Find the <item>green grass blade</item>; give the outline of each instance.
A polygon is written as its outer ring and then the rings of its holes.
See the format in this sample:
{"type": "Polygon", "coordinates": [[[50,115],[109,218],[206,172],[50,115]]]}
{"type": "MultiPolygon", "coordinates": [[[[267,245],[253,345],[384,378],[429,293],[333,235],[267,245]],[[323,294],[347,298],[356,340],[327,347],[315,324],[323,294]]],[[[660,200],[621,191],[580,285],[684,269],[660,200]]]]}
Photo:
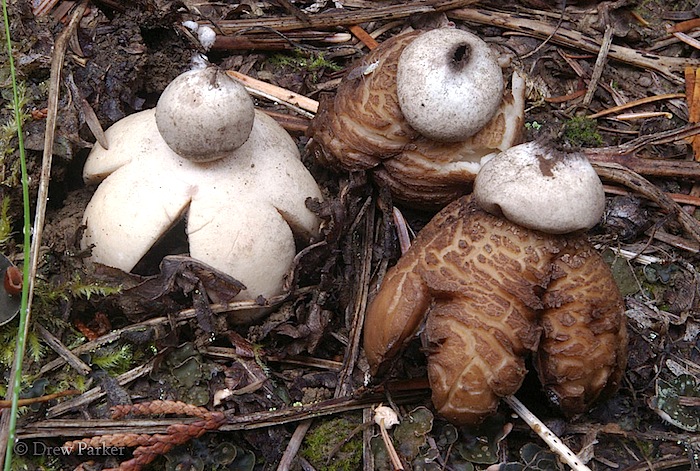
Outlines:
{"type": "Polygon", "coordinates": [[[14,117],[17,125],[18,143],[21,171],[23,202],[23,251],[24,255],[23,278],[23,286],[22,290],[14,368],[12,374],[13,387],[11,389],[11,402],[7,448],[5,453],[4,470],[10,471],[11,467],[15,437],[19,395],[21,388],[21,376],[25,347],[25,340],[27,331],[28,315],[29,279],[30,268],[29,264],[30,256],[31,235],[28,180],[25,149],[23,137],[20,100],[12,51],[12,41],[10,35],[10,24],[6,0],[2,0],[2,6],[8,61],[12,81],[14,117]]]}

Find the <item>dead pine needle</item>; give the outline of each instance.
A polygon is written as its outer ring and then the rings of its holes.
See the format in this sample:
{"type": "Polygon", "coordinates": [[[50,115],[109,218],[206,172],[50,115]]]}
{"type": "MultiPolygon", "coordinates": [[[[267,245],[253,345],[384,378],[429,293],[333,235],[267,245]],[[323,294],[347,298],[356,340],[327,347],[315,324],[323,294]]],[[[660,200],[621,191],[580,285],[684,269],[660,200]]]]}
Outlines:
{"type": "MultiPolygon", "coordinates": [[[[63,397],[81,394],[80,390],[66,390],[59,392],[55,393],[38,397],[32,398],[19,399],[18,404],[21,407],[28,406],[34,404],[43,402],[47,402],[51,400],[63,397]]],[[[0,400],[0,408],[7,408],[11,407],[11,400],[0,400]]]]}
{"type": "Polygon", "coordinates": [[[605,31],[601,47],[599,51],[587,90],[582,103],[582,107],[589,107],[603,72],[611,46],[614,28],[608,24],[605,31]]]}
{"type": "Polygon", "coordinates": [[[298,111],[302,114],[310,118],[318,109],[318,102],[314,100],[286,89],[256,79],[236,71],[226,71],[229,76],[238,80],[242,83],[251,94],[276,101],[298,111]]]}
{"type": "Polygon", "coordinates": [[[521,402],[513,395],[503,397],[504,400],[513,410],[550,448],[562,461],[568,465],[575,471],[591,471],[589,467],[582,463],[573,451],[566,446],[552,431],[521,402]]]}
{"type": "Polygon", "coordinates": [[[398,414],[391,407],[380,405],[374,409],[374,421],[379,427],[381,436],[387,450],[392,467],[396,471],[403,471],[404,468],[400,458],[393,445],[391,438],[388,433],[388,429],[399,423],[398,414]]]}
{"type": "Polygon", "coordinates": [[[288,471],[290,468],[300,448],[304,438],[312,423],[312,419],[307,419],[298,424],[293,434],[277,467],[277,471],[288,471]]]}
{"type": "Polygon", "coordinates": [[[684,98],[686,95],[679,93],[671,93],[669,94],[665,94],[647,97],[637,100],[633,100],[627,103],[606,109],[590,115],[587,118],[594,119],[611,114],[612,114],[638,106],[658,101],[684,98]]]}
{"type": "Polygon", "coordinates": [[[397,471],[403,471],[404,468],[398,455],[393,445],[393,443],[384,423],[384,419],[382,418],[379,424],[380,431],[382,438],[387,450],[394,470],[397,471]]]}
{"type": "Polygon", "coordinates": [[[654,118],[658,117],[662,117],[668,119],[672,119],[673,115],[669,112],[658,111],[654,112],[645,112],[627,113],[621,114],[616,116],[615,119],[623,121],[629,121],[633,120],[654,118]]]}
{"type": "MultiPolygon", "coordinates": [[[[685,84],[685,96],[689,114],[688,119],[689,123],[695,123],[700,122],[700,68],[688,67],[684,70],[685,84]]],[[[692,147],[695,161],[700,161],[700,140],[697,135],[693,135],[685,139],[692,147]]]]}

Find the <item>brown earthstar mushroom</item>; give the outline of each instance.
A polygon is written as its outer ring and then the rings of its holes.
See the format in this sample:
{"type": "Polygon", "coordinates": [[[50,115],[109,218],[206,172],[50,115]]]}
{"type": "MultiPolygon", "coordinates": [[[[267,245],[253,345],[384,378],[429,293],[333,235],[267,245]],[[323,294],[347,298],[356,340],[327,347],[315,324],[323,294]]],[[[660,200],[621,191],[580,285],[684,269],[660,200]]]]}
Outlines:
{"type": "Polygon", "coordinates": [[[370,170],[374,178],[388,187],[397,201],[418,207],[437,208],[470,191],[472,183],[483,162],[491,156],[519,142],[524,118],[524,78],[513,72],[511,90],[505,90],[501,69],[487,44],[473,34],[455,28],[441,28],[427,32],[414,31],[398,35],[386,41],[366,56],[345,76],[333,98],[322,97],[317,115],[312,122],[309,133],[312,138],[309,148],[320,161],[329,166],[350,171],[370,170]]]}
{"type": "Polygon", "coordinates": [[[528,229],[490,214],[478,207],[472,196],[465,196],[447,206],[423,228],[410,248],[387,274],[378,293],[367,309],[364,332],[364,349],[373,373],[380,371],[423,326],[428,343],[427,358],[433,403],[439,413],[456,424],[476,424],[496,410],[500,398],[514,394],[520,387],[527,371],[525,359],[533,354],[540,380],[549,397],[567,414],[582,413],[596,401],[613,393],[619,385],[626,363],[627,337],[623,303],[609,268],[583,235],[554,235],[528,229]]]}
{"type": "Polygon", "coordinates": [[[281,293],[285,277],[296,254],[295,239],[304,244],[318,234],[320,220],[305,205],[307,198],[323,198],[316,183],[301,161],[296,143],[272,118],[254,109],[251,100],[240,83],[213,68],[182,74],[166,89],[156,108],[131,115],[114,124],[105,132],[110,144],[109,151],[96,144],[84,165],[84,180],[89,184],[100,183],[86,209],[83,220],[86,226],[81,246],[91,248],[93,261],[129,272],[167,231],[185,217],[190,256],[240,280],[247,287],[235,299],[267,298],[281,293]],[[158,129],[173,125],[177,130],[166,134],[167,141],[158,129]],[[177,124],[177,117],[183,117],[187,125],[177,124]],[[167,104],[172,99],[185,101],[179,104],[167,104]],[[243,112],[246,116],[226,116],[243,112]]]}

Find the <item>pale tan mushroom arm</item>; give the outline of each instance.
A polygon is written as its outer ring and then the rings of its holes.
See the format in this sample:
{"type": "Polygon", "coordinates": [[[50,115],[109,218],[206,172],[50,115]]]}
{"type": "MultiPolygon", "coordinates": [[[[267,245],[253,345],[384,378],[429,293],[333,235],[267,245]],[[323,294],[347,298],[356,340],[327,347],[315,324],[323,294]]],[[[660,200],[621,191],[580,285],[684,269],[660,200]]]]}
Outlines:
{"type": "Polygon", "coordinates": [[[573,414],[585,412],[595,400],[608,396],[618,388],[626,365],[627,353],[627,338],[625,314],[621,296],[609,268],[602,258],[585,240],[577,239],[569,242],[562,255],[555,261],[558,278],[552,281],[543,297],[546,308],[541,316],[543,335],[536,362],[541,382],[551,397],[566,413],[573,414]]]}
{"type": "Polygon", "coordinates": [[[142,155],[148,155],[164,145],[158,136],[154,116],[154,110],[146,110],[128,116],[115,123],[105,131],[105,136],[108,142],[109,150],[103,148],[99,143],[95,144],[83,168],[83,179],[88,184],[96,184],[100,182],[113,172],[142,155]]]}
{"type": "Polygon", "coordinates": [[[418,135],[403,118],[397,97],[395,76],[400,52],[421,32],[413,31],[390,38],[369,54],[346,75],[333,98],[326,98],[321,101],[318,114],[312,122],[308,133],[313,137],[311,149],[319,160],[326,165],[351,170],[364,170],[375,167],[384,159],[398,153],[418,135]]]}
{"type": "Polygon", "coordinates": [[[271,204],[236,195],[232,192],[202,187],[191,203],[187,226],[191,256],[233,276],[245,285],[247,289],[238,295],[238,299],[254,299],[259,296],[269,297],[280,293],[288,270],[296,253],[293,235],[287,223],[271,204]]]}
{"type": "Polygon", "coordinates": [[[515,334],[503,328],[511,314],[507,312],[487,314],[480,302],[464,297],[457,297],[449,301],[440,302],[431,310],[426,322],[426,333],[431,343],[428,353],[428,374],[432,391],[432,401],[439,414],[453,423],[468,424],[477,424],[487,416],[495,412],[501,397],[515,393],[520,387],[527,371],[522,351],[515,348],[512,338],[515,334]]]}
{"type": "Polygon", "coordinates": [[[136,264],[171,226],[180,220],[190,201],[191,196],[188,186],[179,182],[173,182],[157,178],[158,170],[147,166],[128,165],[117,170],[97,188],[84,214],[83,221],[86,227],[81,244],[84,249],[93,245],[92,254],[94,260],[129,272],[136,264]]]}
{"type": "Polygon", "coordinates": [[[318,185],[301,160],[296,144],[282,127],[272,118],[263,112],[256,111],[255,124],[250,138],[257,143],[256,154],[253,161],[255,166],[254,172],[255,176],[254,184],[260,187],[251,189],[259,193],[259,198],[274,206],[290,227],[295,235],[306,243],[313,237],[317,236],[320,223],[318,217],[306,207],[306,198],[322,200],[322,195],[318,185]]]}
{"type": "Polygon", "coordinates": [[[427,286],[416,269],[417,264],[415,260],[411,262],[405,257],[400,262],[389,270],[376,297],[372,301],[366,311],[364,337],[364,350],[374,374],[384,366],[386,360],[391,360],[417,332],[427,313],[431,298],[427,286]]]}

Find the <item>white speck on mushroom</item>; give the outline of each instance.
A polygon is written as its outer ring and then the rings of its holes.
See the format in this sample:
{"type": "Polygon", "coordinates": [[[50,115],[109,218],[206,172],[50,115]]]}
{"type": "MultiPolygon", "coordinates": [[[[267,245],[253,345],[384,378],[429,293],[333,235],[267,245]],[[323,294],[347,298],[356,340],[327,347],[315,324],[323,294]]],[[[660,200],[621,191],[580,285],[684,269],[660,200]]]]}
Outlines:
{"type": "Polygon", "coordinates": [[[201,26],[197,31],[198,38],[201,44],[205,51],[209,51],[214,44],[216,39],[216,32],[211,28],[207,26],[201,26]]]}

